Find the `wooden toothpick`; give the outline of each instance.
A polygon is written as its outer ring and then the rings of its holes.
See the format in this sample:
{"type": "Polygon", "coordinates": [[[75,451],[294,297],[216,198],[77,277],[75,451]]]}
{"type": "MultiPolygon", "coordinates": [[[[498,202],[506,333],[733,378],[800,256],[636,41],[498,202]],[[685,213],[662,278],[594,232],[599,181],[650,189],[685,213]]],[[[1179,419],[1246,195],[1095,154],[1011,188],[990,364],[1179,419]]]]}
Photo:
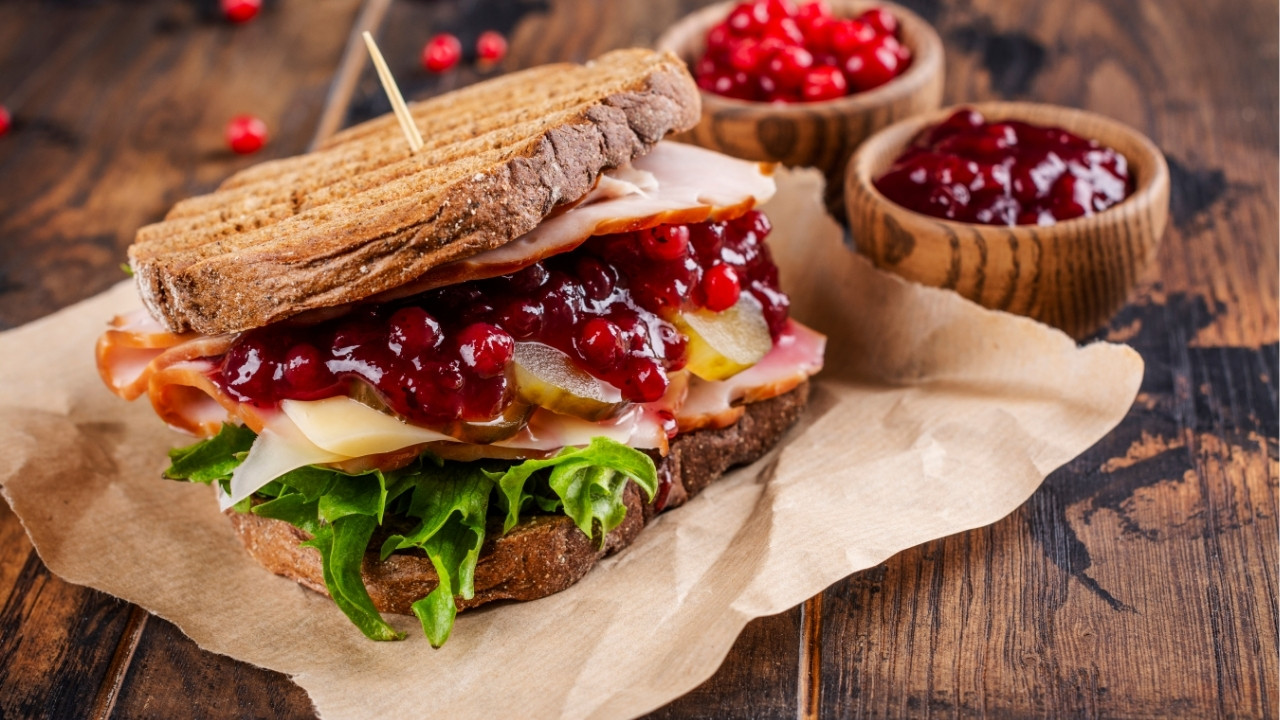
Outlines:
{"type": "Polygon", "coordinates": [[[410,146],[411,152],[417,152],[425,145],[419,131],[414,123],[413,119],[389,69],[372,36],[368,31],[364,31],[362,35],[380,79],[395,114],[410,146]]]}

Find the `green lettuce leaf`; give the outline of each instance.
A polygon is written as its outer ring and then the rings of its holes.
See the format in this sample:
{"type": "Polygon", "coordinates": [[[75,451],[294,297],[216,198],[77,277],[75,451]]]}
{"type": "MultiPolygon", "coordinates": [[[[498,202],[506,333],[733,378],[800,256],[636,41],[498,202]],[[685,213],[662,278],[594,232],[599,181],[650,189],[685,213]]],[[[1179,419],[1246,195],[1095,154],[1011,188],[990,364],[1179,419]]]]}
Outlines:
{"type": "MultiPolygon", "coordinates": [[[[304,545],[319,550],[325,584],[336,605],[369,638],[381,641],[404,638],[380,617],[362,581],[361,566],[373,534],[389,510],[417,522],[408,533],[390,535],[380,548],[383,559],[396,550],[419,548],[425,553],[439,576],[439,586],[411,606],[432,646],[439,647],[448,639],[457,614],[457,598],[474,598],[474,577],[490,511],[504,518],[504,534],[517,523],[523,510],[564,511],[587,536],[595,538],[599,526],[599,543],[625,519],[624,491],[628,480],[636,481],[651,501],[658,487],[655,465],[648,455],[606,438],[594,438],[586,448],[567,448],[552,458],[523,461],[506,467],[496,462],[448,462],[426,453],[405,469],[350,474],[318,466],[302,467],[280,476],[235,507],[237,511],[286,521],[313,535],[304,545]]],[[[166,477],[204,483],[215,481],[226,483],[253,443],[255,436],[249,429],[227,424],[215,437],[173,451],[166,477]]]]}
{"type": "Polygon", "coordinates": [[[565,512],[586,535],[593,537],[594,521],[601,524],[601,538],[621,523],[626,511],[622,499],[627,479],[635,481],[651,502],[657,490],[657,472],[652,459],[644,453],[604,437],[595,437],[586,448],[566,448],[553,457],[540,460],[527,460],[500,473],[486,473],[495,481],[506,498],[507,514],[504,524],[504,534],[517,524],[520,512],[532,501],[546,508],[542,500],[526,488],[532,474],[551,467],[550,485],[565,512]]]}
{"type": "Polygon", "coordinates": [[[452,463],[442,468],[428,468],[416,478],[407,514],[421,521],[409,535],[393,535],[384,542],[381,551],[383,559],[398,549],[420,548],[426,553],[439,577],[439,585],[430,594],[411,605],[433,647],[439,647],[448,639],[457,611],[455,595],[468,599],[474,596],[474,572],[485,536],[486,517],[494,483],[476,463],[452,463]]]}
{"type": "Polygon", "coordinates": [[[171,464],[164,474],[165,478],[205,483],[228,480],[256,439],[256,435],[246,427],[224,423],[217,436],[196,443],[169,451],[171,464]]]}
{"type": "Polygon", "coordinates": [[[314,547],[320,552],[325,585],[335,603],[366,636],[374,640],[400,640],[404,637],[381,618],[365,588],[361,574],[361,564],[377,522],[373,516],[354,514],[346,515],[319,527],[311,540],[301,543],[305,547],[314,547]]]}

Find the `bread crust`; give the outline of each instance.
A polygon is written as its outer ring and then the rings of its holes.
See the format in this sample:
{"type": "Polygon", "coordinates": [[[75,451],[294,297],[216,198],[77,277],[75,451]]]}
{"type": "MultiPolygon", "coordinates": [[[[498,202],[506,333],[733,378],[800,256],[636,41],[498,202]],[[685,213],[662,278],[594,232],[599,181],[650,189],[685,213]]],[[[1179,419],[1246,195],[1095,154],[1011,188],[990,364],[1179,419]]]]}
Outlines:
{"type": "Polygon", "coordinates": [[[674,56],[641,49],[612,52],[587,65],[546,66],[502,77],[412,106],[412,113],[429,146],[412,155],[389,118],[379,118],[339,134],[321,150],[293,158],[265,163],[233,176],[214,193],[179,203],[162,222],[141,229],[128,253],[144,305],[169,330],[218,334],[260,327],[306,311],[350,303],[405,284],[431,268],[499,246],[531,230],[555,208],[584,196],[604,170],[628,163],[670,133],[691,127],[699,119],[699,92],[683,63],[674,56]],[[519,107],[521,91],[529,86],[548,89],[528,90],[542,106],[519,107]]]}
{"type": "MultiPolygon", "coordinates": [[[[766,453],[801,415],[808,401],[808,382],[783,395],[748,406],[739,421],[728,428],[696,431],[674,439],[667,457],[657,462],[660,476],[670,480],[670,492],[653,504],[644,503],[639,488],[632,482],[625,491],[627,514],[622,524],[608,535],[603,549],[586,537],[566,515],[538,516],[526,519],[503,536],[500,524],[489,528],[474,577],[475,596],[468,600],[457,598],[461,610],[498,600],[532,600],[562,591],[580,580],[599,560],[630,545],[647,522],[660,511],[654,507],[665,500],[664,510],[683,504],[732,467],[754,461],[766,453]]],[[[318,551],[298,545],[311,536],[288,522],[232,512],[229,519],[251,556],[268,569],[327,596],[318,551]]],[[[429,560],[421,553],[397,553],[382,561],[373,542],[361,570],[375,607],[382,612],[411,614],[411,604],[433,591],[439,580],[429,560]]]]}

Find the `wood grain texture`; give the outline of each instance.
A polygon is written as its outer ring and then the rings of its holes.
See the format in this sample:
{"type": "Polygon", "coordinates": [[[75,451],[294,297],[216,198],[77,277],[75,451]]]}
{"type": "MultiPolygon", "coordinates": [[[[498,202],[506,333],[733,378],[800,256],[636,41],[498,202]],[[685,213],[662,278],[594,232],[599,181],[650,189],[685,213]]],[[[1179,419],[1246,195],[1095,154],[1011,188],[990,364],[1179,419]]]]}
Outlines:
{"type": "MultiPolygon", "coordinates": [[[[835,585],[816,603],[749,624],[716,676],[654,716],[663,718],[852,717],[1275,717],[1279,711],[1277,629],[1278,326],[1277,195],[1277,5],[1263,0],[1087,0],[1013,4],[997,0],[903,0],[938,28],[947,50],[945,101],[1032,100],[1083,107],[1126,122],[1149,135],[1170,159],[1171,225],[1133,300],[1097,336],[1133,343],[1148,363],[1140,400],[1117,431],[1052,476],[1021,510],[993,526],[927,544],[835,585]]],[[[0,324],[13,325],[52,311],[110,285],[133,231],[182,197],[207,189],[249,160],[222,154],[220,133],[227,115],[247,109],[269,120],[272,156],[302,150],[314,130],[357,3],[277,1],[255,22],[235,30],[211,21],[213,2],[0,3],[0,100],[16,113],[15,129],[0,139],[0,324]]],[[[309,701],[286,677],[201,651],[166,622],[150,617],[139,627],[130,606],[54,578],[39,563],[11,511],[0,510],[0,717],[88,717],[106,707],[113,717],[312,717],[309,701]]],[[[652,42],[663,28],[703,3],[692,0],[394,0],[378,37],[406,96],[424,97],[492,73],[554,60],[583,60],[614,47],[652,42]],[[498,68],[431,75],[418,71],[417,52],[432,31],[455,31],[469,54],[478,32],[491,27],[508,33],[512,51],[498,68]]],[[[366,70],[342,110],[343,125],[386,110],[375,76],[366,70]]]]}
{"type": "MultiPolygon", "coordinates": [[[[881,88],[826,102],[783,105],[742,101],[702,91],[703,119],[696,128],[677,137],[685,141],[745,159],[822,169],[828,180],[828,203],[841,210],[845,170],[850,156],[864,139],[899,120],[937,109],[941,100],[944,74],[943,45],[933,28],[908,8],[889,2],[879,3],[868,0],[838,0],[829,3],[837,17],[852,17],[874,5],[889,8],[901,21],[901,41],[913,51],[912,63],[906,72],[881,88]]],[[[706,31],[723,19],[737,2],[729,1],[702,8],[676,22],[656,40],[657,47],[678,53],[692,68],[704,51],[706,31]]]]}
{"type": "Polygon", "coordinates": [[[1106,117],[1056,105],[1018,102],[969,103],[990,122],[1019,120],[1036,125],[1061,127],[1079,136],[1096,140],[1126,158],[1134,190],[1123,202],[1106,212],[1045,227],[1029,225],[1002,227],[948,221],[916,213],[884,197],[874,185],[921,133],[953,114],[955,107],[904,120],[866,140],[854,154],[846,171],[845,199],[850,229],[857,249],[880,268],[925,285],[950,289],[986,307],[1025,315],[1060,328],[1079,340],[1093,334],[1124,305],[1155,258],[1167,224],[1170,188],[1169,169],[1160,151],[1142,133],[1106,117]]]}

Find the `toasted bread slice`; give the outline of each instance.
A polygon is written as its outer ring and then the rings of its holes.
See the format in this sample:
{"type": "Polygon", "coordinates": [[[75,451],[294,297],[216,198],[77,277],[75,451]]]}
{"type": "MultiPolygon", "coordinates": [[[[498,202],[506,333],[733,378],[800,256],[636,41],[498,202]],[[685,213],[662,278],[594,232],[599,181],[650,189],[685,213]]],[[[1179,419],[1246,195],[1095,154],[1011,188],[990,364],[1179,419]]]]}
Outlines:
{"type": "Polygon", "coordinates": [[[231,177],[214,193],[179,202],[162,222],[142,228],[128,252],[142,298],[151,313],[171,330],[214,334],[255,328],[310,310],[349,303],[400,286],[433,267],[504,244],[530,230],[557,207],[585,195],[603,170],[628,163],[668,134],[696,124],[700,110],[698,91],[682,62],[673,55],[637,49],[612,52],[587,65],[548,65],[504,76],[409,106],[427,145],[412,155],[395,119],[390,114],[338,133],[317,152],[256,165],[231,177]]]}
{"type": "MultiPolygon", "coordinates": [[[[523,521],[505,535],[498,535],[500,523],[491,528],[474,575],[475,596],[469,600],[457,599],[462,610],[497,600],[534,600],[571,587],[602,558],[628,546],[654,514],[652,505],[643,504],[640,491],[632,482],[626,491],[627,517],[607,536],[603,549],[581,532],[567,515],[537,516],[523,521]]],[[[806,382],[785,395],[750,405],[736,424],[723,429],[697,431],[679,436],[672,442],[669,454],[658,462],[659,475],[671,478],[666,508],[680,505],[734,466],[751,462],[764,455],[799,417],[807,404],[809,387],[806,382]]],[[[230,519],[250,554],[269,570],[326,595],[318,550],[298,545],[310,536],[287,522],[233,512],[230,519]]],[[[373,543],[362,568],[365,584],[376,607],[383,612],[411,614],[411,604],[431,592],[439,582],[430,560],[420,553],[395,553],[385,561],[379,560],[378,543],[373,543]]]]}

